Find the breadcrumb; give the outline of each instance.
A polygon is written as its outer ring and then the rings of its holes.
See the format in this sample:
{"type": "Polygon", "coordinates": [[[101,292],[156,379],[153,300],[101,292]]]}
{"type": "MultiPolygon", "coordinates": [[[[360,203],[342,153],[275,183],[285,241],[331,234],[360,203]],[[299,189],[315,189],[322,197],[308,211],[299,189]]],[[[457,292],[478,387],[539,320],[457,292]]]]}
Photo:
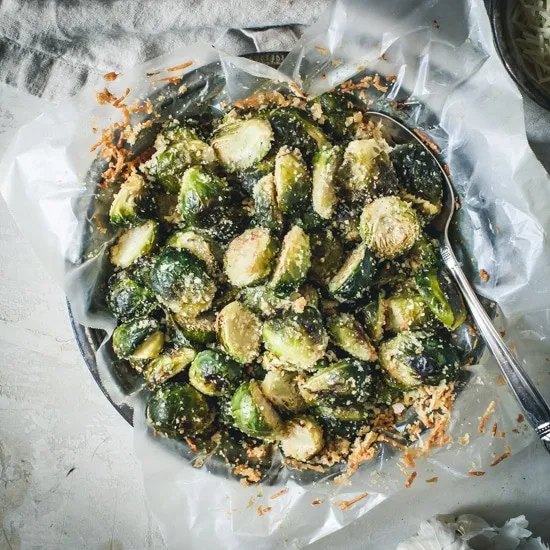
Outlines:
{"type": "Polygon", "coordinates": [[[269,497],[272,500],[274,500],[287,493],[288,493],[289,489],[288,488],[284,488],[269,497]]]}
{"type": "Polygon", "coordinates": [[[486,270],[482,269],[480,269],[479,272],[480,277],[483,282],[485,283],[489,281],[490,277],[486,270]]]}
{"type": "Polygon", "coordinates": [[[479,433],[484,433],[485,429],[485,425],[490,415],[494,412],[495,408],[495,401],[491,401],[485,412],[481,418],[479,423],[478,430],[479,433]]]}
{"type": "Polygon", "coordinates": [[[352,499],[341,501],[336,501],[335,504],[339,507],[341,511],[345,511],[347,510],[355,504],[368,496],[368,492],[365,492],[352,499]]]}
{"type": "Polygon", "coordinates": [[[438,477],[436,476],[431,478],[430,478],[426,480],[426,483],[437,483],[438,481],[438,477]]]}
{"type": "Polygon", "coordinates": [[[505,444],[505,452],[500,456],[493,460],[490,464],[491,468],[497,465],[501,462],[506,459],[511,455],[512,451],[512,450],[509,444],[505,444]]]}
{"type": "Polygon", "coordinates": [[[166,69],[167,72],[172,72],[185,69],[191,66],[193,63],[192,61],[188,61],[179,65],[172,67],[166,69]]]}
{"type": "Polygon", "coordinates": [[[468,470],[468,475],[473,477],[484,476],[486,472],[482,471],[470,470],[469,472],[468,470]]]}
{"type": "Polygon", "coordinates": [[[407,480],[404,485],[406,488],[410,488],[412,484],[417,476],[417,472],[415,471],[411,473],[407,479],[407,480]]]}

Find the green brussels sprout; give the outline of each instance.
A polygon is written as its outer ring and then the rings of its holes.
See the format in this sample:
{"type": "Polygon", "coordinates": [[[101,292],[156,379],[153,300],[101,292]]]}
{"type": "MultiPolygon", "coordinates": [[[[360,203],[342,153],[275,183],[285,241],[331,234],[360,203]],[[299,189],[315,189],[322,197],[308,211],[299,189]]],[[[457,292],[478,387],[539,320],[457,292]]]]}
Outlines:
{"type": "Polygon", "coordinates": [[[213,313],[207,312],[196,317],[192,317],[176,314],[174,314],[174,318],[183,337],[193,343],[200,344],[205,344],[213,342],[216,340],[216,318],[213,313]]]}
{"type": "Polygon", "coordinates": [[[266,398],[278,409],[285,412],[290,413],[300,412],[308,407],[300,392],[296,379],[297,373],[272,370],[267,372],[261,384],[262,391],[266,398]]]}
{"type": "Polygon", "coordinates": [[[445,380],[449,382],[457,379],[460,373],[460,363],[457,349],[447,341],[423,331],[405,331],[400,333],[395,337],[382,343],[378,348],[380,364],[388,375],[387,383],[405,391],[423,384],[436,385],[445,380]]]}
{"type": "Polygon", "coordinates": [[[312,198],[314,211],[323,219],[330,219],[333,215],[336,204],[338,200],[336,192],[336,177],[342,158],[340,146],[322,149],[315,154],[313,158],[312,187],[312,198]]]}
{"type": "Polygon", "coordinates": [[[348,121],[353,115],[354,111],[354,107],[361,108],[362,106],[356,104],[355,97],[349,94],[340,92],[327,92],[316,98],[313,103],[320,106],[321,112],[324,119],[323,128],[332,135],[340,139],[344,139],[348,140],[353,138],[355,133],[355,125],[350,125],[348,121]]]}
{"type": "Polygon", "coordinates": [[[141,317],[121,324],[114,330],[112,338],[112,344],[115,354],[121,359],[144,360],[152,359],[158,355],[162,349],[164,342],[164,335],[157,320],[145,317],[141,317]]]}
{"type": "Polygon", "coordinates": [[[311,405],[334,404],[350,405],[356,402],[364,402],[374,395],[374,381],[371,368],[367,363],[354,359],[343,359],[332,365],[318,371],[300,385],[300,390],[306,402],[311,405]]]}
{"type": "Polygon", "coordinates": [[[146,186],[145,181],[142,176],[135,172],[122,183],[118,192],[114,195],[109,212],[109,217],[112,224],[120,226],[125,225],[132,225],[139,220],[144,211],[146,190],[146,186]]]}
{"type": "Polygon", "coordinates": [[[283,428],[283,423],[278,413],[261,391],[260,383],[256,379],[242,384],[236,391],[231,400],[231,415],[234,420],[234,425],[241,431],[247,435],[261,439],[268,440],[275,440],[279,439],[283,428]]]}
{"type": "Polygon", "coordinates": [[[110,259],[112,264],[121,268],[127,268],[139,258],[148,254],[153,248],[157,240],[158,228],[158,222],[152,220],[148,220],[142,224],[126,230],[119,236],[110,251],[110,259]]]}
{"type": "Polygon", "coordinates": [[[279,444],[285,457],[295,459],[301,461],[307,461],[323,449],[324,445],[324,433],[322,428],[316,420],[310,416],[303,416],[294,417],[286,423],[284,433],[279,444]]]}
{"type": "Polygon", "coordinates": [[[341,301],[354,300],[361,298],[370,287],[373,281],[376,271],[375,261],[370,251],[364,244],[361,244],[355,248],[338,271],[329,282],[328,287],[329,292],[337,299],[341,301]]]}
{"type": "Polygon", "coordinates": [[[326,284],[331,277],[338,271],[344,260],[344,251],[341,243],[332,230],[328,229],[326,230],[310,234],[311,260],[311,266],[309,272],[309,277],[321,284],[326,284]]]}
{"type": "Polygon", "coordinates": [[[189,252],[184,250],[168,247],[160,254],[151,270],[151,288],[159,301],[172,311],[183,316],[194,317],[210,308],[216,291],[216,286],[212,280],[207,274],[205,263],[189,252]]]}
{"type": "Polygon", "coordinates": [[[219,342],[227,353],[234,359],[240,363],[245,364],[250,363],[259,355],[261,340],[261,322],[251,311],[238,301],[234,301],[223,308],[217,317],[217,333],[219,342]]]}
{"type": "Polygon", "coordinates": [[[189,380],[190,384],[202,393],[211,396],[219,396],[231,394],[236,390],[243,380],[243,371],[241,366],[224,353],[214,350],[207,349],[197,354],[192,363],[189,372],[189,380]]]}
{"type": "Polygon", "coordinates": [[[283,241],[278,259],[269,286],[276,294],[287,295],[299,287],[304,282],[311,264],[311,254],[309,238],[305,232],[298,226],[294,226],[285,236],[283,241]]]}
{"type": "Polygon", "coordinates": [[[275,166],[275,155],[270,154],[269,156],[243,171],[238,174],[238,180],[244,190],[248,195],[252,195],[255,187],[261,179],[270,174],[273,174],[275,166]]]}
{"type": "Polygon", "coordinates": [[[296,312],[288,312],[279,317],[267,320],[263,326],[262,334],[265,347],[283,362],[293,365],[300,369],[307,370],[312,368],[324,356],[328,343],[328,336],[323,326],[322,318],[318,310],[308,306],[302,313],[296,312]]]}
{"type": "Polygon", "coordinates": [[[389,405],[393,403],[397,400],[401,400],[403,395],[403,390],[397,388],[387,383],[387,380],[381,377],[377,381],[375,402],[381,404],[389,405]]]}
{"type": "Polygon", "coordinates": [[[305,299],[305,305],[317,307],[318,303],[318,293],[312,286],[305,286],[285,297],[275,294],[273,290],[265,286],[257,286],[243,289],[241,295],[241,299],[246,307],[255,313],[262,316],[270,317],[287,310],[295,308],[298,303],[302,302],[301,298],[305,299]]]}
{"type": "Polygon", "coordinates": [[[298,216],[306,210],[309,205],[311,190],[311,179],[306,165],[299,150],[284,146],[277,152],[275,163],[275,170],[274,174],[277,200],[280,209],[284,215],[294,216],[298,216]]]}
{"type": "Polygon", "coordinates": [[[202,394],[190,385],[171,382],[153,390],[148,400],[146,410],[146,418],[148,425],[161,435],[172,438],[180,438],[191,437],[207,431],[214,422],[215,414],[202,394]]]}
{"type": "Polygon", "coordinates": [[[365,330],[371,339],[376,342],[380,341],[383,337],[386,320],[386,306],[385,293],[382,291],[377,291],[370,299],[363,309],[364,321],[365,330]]]}
{"type": "Polygon", "coordinates": [[[437,241],[431,239],[423,233],[417,241],[409,251],[404,258],[404,267],[411,273],[416,273],[421,271],[426,271],[437,264],[439,259],[437,252],[437,241]]]}
{"type": "Polygon", "coordinates": [[[148,364],[144,372],[145,382],[149,388],[154,388],[164,383],[183,371],[191,363],[195,357],[196,353],[192,348],[179,348],[169,353],[159,355],[148,364]]]}
{"type": "Polygon", "coordinates": [[[441,267],[435,267],[427,271],[422,271],[417,274],[416,279],[416,285],[420,294],[429,308],[438,319],[450,330],[454,330],[462,324],[466,319],[467,314],[463,298],[455,283],[445,268],[441,267]]]}
{"type": "Polygon", "coordinates": [[[377,357],[376,352],[369,338],[357,320],[351,315],[347,313],[340,313],[328,319],[327,328],[334,344],[356,358],[365,361],[374,361],[377,357]]]}
{"type": "Polygon", "coordinates": [[[331,220],[331,225],[344,243],[355,243],[361,241],[360,230],[359,232],[360,210],[359,205],[355,204],[351,205],[343,201],[341,201],[336,204],[335,212],[331,220]]]}
{"type": "Polygon", "coordinates": [[[408,203],[395,196],[378,198],[365,206],[360,221],[360,232],[364,241],[377,257],[388,259],[392,259],[408,252],[419,238],[421,228],[417,215],[408,203]]]}
{"type": "Polygon", "coordinates": [[[403,291],[391,296],[386,300],[386,321],[385,326],[386,330],[396,333],[411,329],[424,328],[430,325],[432,320],[432,316],[430,311],[425,302],[420,295],[409,291],[403,291]]]}
{"type": "Polygon", "coordinates": [[[256,224],[277,232],[281,230],[283,226],[283,217],[278,205],[277,201],[274,175],[268,174],[259,180],[253,188],[254,212],[254,219],[256,224]]]}
{"type": "Polygon", "coordinates": [[[108,291],[106,299],[108,307],[112,314],[120,321],[127,321],[134,318],[146,316],[157,308],[157,303],[154,295],[149,288],[140,285],[132,279],[126,271],[122,271],[112,276],[109,281],[108,287],[108,291]]]}
{"type": "Polygon", "coordinates": [[[259,283],[271,273],[272,266],[277,250],[277,244],[268,229],[261,227],[257,227],[248,230],[231,241],[226,251],[224,259],[224,266],[225,272],[231,284],[238,287],[243,287],[259,283]]]}
{"type": "Polygon", "coordinates": [[[389,158],[389,147],[385,140],[371,138],[352,141],[347,145],[344,154],[344,159],[341,166],[340,175],[343,188],[347,191],[349,199],[353,202],[362,202],[366,199],[371,199],[379,195],[394,191],[396,187],[396,176],[389,158]]]}
{"type": "Polygon", "coordinates": [[[216,132],[212,144],[219,161],[228,172],[236,172],[249,168],[266,156],[270,149],[273,138],[273,132],[269,121],[257,118],[251,118],[246,120],[241,120],[221,126],[216,132]]]}
{"type": "Polygon", "coordinates": [[[216,257],[214,244],[207,238],[195,231],[190,230],[188,231],[179,231],[171,235],[166,242],[166,246],[186,250],[204,262],[206,266],[207,272],[210,276],[217,276],[219,272],[218,263],[216,257]]]}
{"type": "Polygon", "coordinates": [[[405,186],[407,200],[418,206],[420,212],[429,217],[436,216],[441,210],[442,206],[444,179],[441,169],[430,153],[419,143],[413,142],[396,146],[391,152],[390,157],[401,184],[405,186]]]}
{"type": "Polygon", "coordinates": [[[187,169],[183,175],[179,192],[179,201],[178,205],[179,211],[184,220],[192,223],[207,212],[211,211],[228,201],[229,194],[227,181],[210,174],[202,167],[194,166],[187,169]]]}
{"type": "Polygon", "coordinates": [[[201,234],[224,247],[244,230],[248,222],[248,214],[246,209],[242,204],[232,203],[234,204],[222,205],[210,212],[206,212],[205,215],[193,221],[190,228],[192,229],[199,230],[201,234]]]}
{"type": "Polygon", "coordinates": [[[180,188],[182,175],[187,168],[192,165],[211,165],[215,160],[215,155],[211,147],[199,138],[192,128],[182,126],[174,122],[169,122],[157,137],[155,144],[156,151],[151,160],[146,163],[149,173],[164,189],[168,193],[177,194],[180,188]]]}
{"type": "Polygon", "coordinates": [[[349,438],[354,437],[364,425],[366,425],[371,416],[371,409],[357,405],[348,405],[344,406],[338,405],[333,405],[329,406],[324,404],[315,408],[312,412],[328,431],[332,432],[333,434],[349,438]]]}

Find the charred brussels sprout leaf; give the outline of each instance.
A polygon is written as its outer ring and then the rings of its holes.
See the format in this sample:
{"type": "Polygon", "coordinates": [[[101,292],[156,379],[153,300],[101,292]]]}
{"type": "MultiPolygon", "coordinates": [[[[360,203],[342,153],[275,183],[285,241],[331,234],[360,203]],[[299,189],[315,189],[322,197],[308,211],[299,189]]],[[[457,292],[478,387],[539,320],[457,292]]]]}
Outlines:
{"type": "Polygon", "coordinates": [[[190,384],[202,393],[211,396],[221,396],[231,394],[239,386],[243,379],[243,371],[241,366],[225,354],[215,350],[204,350],[195,357],[189,371],[189,378],[190,384]]]}
{"type": "Polygon", "coordinates": [[[257,225],[267,228],[276,232],[280,231],[283,226],[283,217],[278,205],[277,201],[274,175],[268,174],[258,181],[253,188],[254,212],[254,219],[257,225]]]}
{"type": "Polygon", "coordinates": [[[234,420],[235,426],[244,433],[252,437],[268,440],[275,440],[279,439],[283,428],[283,423],[279,415],[275,409],[263,394],[260,385],[256,380],[243,383],[233,395],[231,402],[231,414],[234,420]]]}
{"type": "Polygon", "coordinates": [[[136,173],[132,173],[121,185],[118,193],[114,195],[110,209],[109,216],[111,223],[118,226],[135,224],[144,212],[146,204],[146,185],[143,177],[136,173]]]}
{"type": "Polygon", "coordinates": [[[297,416],[288,421],[285,426],[284,434],[281,439],[280,446],[285,457],[292,458],[301,461],[306,461],[310,459],[320,451],[324,445],[324,433],[322,428],[313,417],[305,416],[297,416]]]}
{"type": "Polygon", "coordinates": [[[136,282],[125,272],[121,272],[111,277],[107,297],[107,304],[112,314],[120,321],[126,321],[133,318],[146,316],[153,311],[158,306],[154,295],[149,288],[140,285],[136,282]]]}
{"type": "Polygon", "coordinates": [[[216,255],[216,248],[213,242],[196,231],[180,231],[173,234],[166,240],[166,246],[187,250],[205,263],[209,276],[217,276],[219,271],[216,255]]]}
{"type": "Polygon", "coordinates": [[[336,298],[341,301],[355,300],[361,298],[368,290],[374,278],[376,270],[375,262],[371,253],[365,245],[361,244],[350,254],[343,265],[329,282],[328,287],[331,294],[336,298]]]}
{"type": "Polygon", "coordinates": [[[184,337],[192,343],[201,344],[206,344],[216,341],[215,320],[215,314],[208,312],[196,317],[192,317],[175,314],[174,317],[179,329],[184,337]]]}
{"type": "Polygon", "coordinates": [[[363,312],[366,332],[373,341],[377,342],[383,338],[386,319],[386,303],[384,291],[379,291],[373,295],[363,309],[363,312]]]}
{"type": "Polygon", "coordinates": [[[307,167],[298,148],[293,150],[286,146],[281,148],[277,154],[275,164],[275,183],[277,199],[279,207],[284,215],[293,216],[298,216],[304,212],[308,207],[311,193],[311,181],[307,167]]]}
{"type": "Polygon", "coordinates": [[[207,431],[213,423],[215,414],[202,394],[188,384],[169,383],[159,387],[152,392],[147,403],[146,416],[148,425],[161,435],[174,438],[183,438],[193,436],[207,431]]]}
{"type": "Polygon", "coordinates": [[[376,352],[369,338],[357,320],[350,314],[342,313],[329,318],[327,324],[327,328],[332,339],[335,344],[355,358],[365,361],[374,361],[376,358],[376,352]]]}
{"type": "Polygon", "coordinates": [[[396,333],[415,328],[425,328],[431,324],[432,316],[430,311],[422,297],[418,294],[406,291],[403,291],[389,297],[386,301],[386,322],[385,326],[388,331],[396,333]]]}
{"type": "Polygon", "coordinates": [[[340,147],[333,147],[331,148],[323,148],[314,155],[313,160],[312,187],[312,195],[313,207],[316,213],[323,219],[330,219],[333,215],[336,204],[338,200],[337,196],[336,183],[337,172],[340,166],[342,156],[340,147]]]}
{"type": "Polygon", "coordinates": [[[161,302],[172,311],[185,317],[194,317],[210,308],[216,291],[216,286],[206,272],[206,267],[204,263],[188,251],[169,247],[160,254],[151,271],[151,287],[157,298],[161,302]]]}
{"type": "Polygon", "coordinates": [[[364,406],[356,405],[337,406],[320,405],[314,409],[314,414],[327,429],[329,431],[337,435],[345,437],[351,437],[358,433],[360,428],[366,424],[371,415],[370,410],[364,406]]]}
{"type": "Polygon", "coordinates": [[[164,383],[168,380],[181,373],[192,362],[195,357],[196,353],[192,348],[180,348],[170,353],[159,355],[149,363],[145,370],[144,375],[146,383],[149,388],[154,388],[164,383]]]}
{"type": "Polygon", "coordinates": [[[111,263],[116,266],[122,268],[127,268],[139,258],[148,254],[153,248],[156,242],[158,230],[158,222],[153,220],[149,220],[140,225],[124,231],[117,239],[115,243],[111,248],[110,253],[111,263]]]}
{"type": "Polygon", "coordinates": [[[274,172],[275,164],[275,155],[270,153],[270,155],[239,174],[239,180],[244,190],[248,195],[252,195],[255,187],[260,180],[266,176],[274,172]]]}
{"type": "Polygon", "coordinates": [[[324,126],[325,130],[340,139],[352,139],[355,129],[353,125],[348,124],[347,120],[353,115],[354,97],[344,93],[335,92],[333,93],[327,93],[323,94],[317,98],[314,103],[320,106],[321,112],[325,119],[324,126]]]}
{"type": "Polygon", "coordinates": [[[263,393],[276,408],[285,412],[291,413],[303,411],[308,406],[300,393],[296,379],[297,373],[271,370],[267,372],[261,384],[261,388],[263,393]]]}
{"type": "Polygon", "coordinates": [[[314,280],[322,284],[326,284],[328,280],[335,274],[342,264],[344,260],[344,251],[342,245],[339,240],[334,234],[332,230],[327,230],[318,232],[310,235],[311,259],[311,266],[309,272],[309,276],[314,280]]]}
{"type": "Polygon", "coordinates": [[[249,168],[266,156],[270,149],[273,138],[273,132],[269,121],[257,118],[251,118],[246,120],[241,120],[221,126],[215,135],[212,144],[219,161],[228,172],[235,172],[249,168]]]}
{"type": "Polygon", "coordinates": [[[160,325],[156,320],[146,317],[142,317],[120,324],[113,333],[112,342],[114,352],[120,359],[143,360],[147,360],[152,359],[160,353],[164,343],[164,334],[160,329],[160,325]]]}
{"type": "Polygon", "coordinates": [[[422,331],[405,331],[400,333],[393,339],[383,342],[379,348],[379,356],[380,364],[388,375],[388,383],[404,390],[418,386],[422,384],[436,385],[444,380],[448,382],[456,380],[460,373],[460,363],[457,350],[452,344],[438,337],[422,331]]]}
{"type": "Polygon", "coordinates": [[[426,271],[437,264],[439,259],[436,248],[438,243],[423,233],[404,258],[404,267],[409,270],[410,273],[417,273],[421,271],[426,271]]]}
{"type": "Polygon", "coordinates": [[[268,320],[264,323],[262,333],[265,347],[282,361],[295,366],[299,369],[307,370],[313,368],[318,360],[323,359],[328,342],[328,336],[323,326],[322,319],[319,311],[311,307],[306,307],[302,313],[290,312],[279,317],[268,320]]]}
{"type": "Polygon", "coordinates": [[[461,294],[448,272],[442,267],[439,268],[435,267],[426,272],[422,271],[416,275],[416,285],[425,302],[433,313],[448,329],[453,330],[460,326],[466,319],[466,308],[461,294]]]}
{"type": "Polygon", "coordinates": [[[409,251],[418,239],[420,235],[420,225],[417,215],[408,203],[396,197],[381,197],[366,205],[361,216],[360,225],[360,230],[363,240],[378,258],[392,259],[409,251]]]}

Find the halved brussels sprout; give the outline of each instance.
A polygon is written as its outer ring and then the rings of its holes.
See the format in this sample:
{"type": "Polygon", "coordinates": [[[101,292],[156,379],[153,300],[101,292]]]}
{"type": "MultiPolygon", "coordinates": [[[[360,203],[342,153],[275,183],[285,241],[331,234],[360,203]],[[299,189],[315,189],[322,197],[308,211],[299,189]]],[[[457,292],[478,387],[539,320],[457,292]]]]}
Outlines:
{"type": "Polygon", "coordinates": [[[415,142],[396,146],[391,152],[390,157],[401,184],[405,186],[407,199],[419,207],[420,212],[430,217],[437,215],[441,210],[442,206],[444,178],[440,168],[431,155],[421,144],[415,142]]]}
{"type": "Polygon", "coordinates": [[[207,431],[213,423],[215,414],[202,394],[190,385],[171,382],[154,389],[148,400],[146,411],[146,418],[148,425],[161,435],[172,438],[178,438],[191,437],[207,431]]]}
{"type": "Polygon", "coordinates": [[[305,300],[304,306],[309,305],[317,308],[318,302],[318,296],[317,292],[313,287],[305,286],[285,297],[275,294],[273,290],[265,286],[258,286],[245,288],[241,293],[241,299],[245,305],[255,313],[262,316],[270,317],[285,310],[293,309],[302,302],[301,297],[305,300]]]}
{"type": "Polygon", "coordinates": [[[389,297],[386,301],[386,322],[385,326],[386,330],[396,333],[415,328],[424,328],[428,326],[432,320],[432,316],[430,311],[422,297],[418,294],[413,293],[409,291],[403,291],[389,297]]]}
{"type": "Polygon", "coordinates": [[[184,317],[194,317],[210,308],[216,291],[216,286],[211,278],[207,275],[205,263],[189,252],[185,250],[168,247],[160,254],[152,268],[150,276],[152,289],[158,300],[172,311],[184,317]]]}
{"type": "Polygon", "coordinates": [[[217,318],[217,328],[218,340],[227,353],[237,361],[244,364],[252,362],[259,355],[261,340],[261,322],[251,311],[238,301],[234,301],[223,308],[217,318]]]}
{"type": "Polygon", "coordinates": [[[216,319],[215,315],[211,312],[207,312],[196,317],[174,314],[175,320],[183,336],[191,342],[199,344],[205,344],[213,342],[216,340],[216,331],[215,327],[216,319]]]}
{"type": "Polygon", "coordinates": [[[306,165],[299,150],[284,146],[277,153],[275,164],[275,183],[278,205],[283,214],[291,216],[298,216],[306,210],[309,204],[311,189],[311,179],[306,165]]]}
{"type": "Polygon", "coordinates": [[[162,349],[164,342],[164,335],[157,320],[145,317],[141,317],[121,324],[114,330],[112,338],[112,345],[115,353],[120,359],[143,360],[147,360],[152,359],[158,355],[162,349]]]}
{"type": "Polygon", "coordinates": [[[383,338],[386,319],[386,306],[385,293],[382,291],[378,291],[370,299],[363,309],[363,313],[365,322],[365,328],[368,335],[373,341],[377,342],[383,338]]]}
{"type": "Polygon", "coordinates": [[[279,439],[283,426],[282,420],[277,412],[266,397],[263,394],[259,382],[255,380],[251,380],[242,384],[237,390],[233,396],[231,402],[231,415],[234,420],[234,425],[241,431],[249,436],[267,440],[275,440],[279,439]]]}
{"type": "Polygon", "coordinates": [[[315,99],[314,103],[318,104],[321,108],[322,114],[325,120],[323,126],[327,131],[341,139],[345,138],[350,139],[354,136],[355,129],[354,125],[347,124],[348,119],[353,115],[353,109],[355,100],[354,96],[348,94],[337,92],[327,92],[315,99]]]}
{"type": "Polygon", "coordinates": [[[248,195],[252,195],[254,188],[261,179],[269,174],[273,174],[275,166],[275,154],[270,154],[270,155],[252,166],[241,172],[238,176],[239,181],[245,191],[248,195]]]}
{"type": "Polygon", "coordinates": [[[273,132],[269,121],[257,118],[251,118],[246,120],[241,120],[221,126],[215,134],[212,145],[220,162],[228,172],[235,172],[249,168],[266,156],[270,149],[273,138],[273,132]]]}
{"type": "Polygon", "coordinates": [[[344,243],[355,243],[361,241],[359,225],[361,209],[358,204],[351,205],[343,201],[341,201],[336,204],[335,212],[331,220],[331,225],[344,243]]]}
{"type": "Polygon", "coordinates": [[[395,196],[379,198],[366,205],[361,216],[360,225],[361,237],[375,255],[381,258],[392,259],[409,251],[418,239],[420,235],[421,227],[417,215],[408,203],[395,196]]]}
{"type": "Polygon", "coordinates": [[[374,395],[374,382],[370,366],[365,362],[354,359],[344,359],[332,365],[317,372],[300,385],[300,390],[307,403],[311,405],[333,404],[350,405],[357,402],[364,402],[374,395]]]}
{"type": "Polygon", "coordinates": [[[389,157],[389,147],[385,140],[371,138],[352,141],[346,146],[344,157],[340,172],[343,187],[347,190],[350,200],[357,202],[362,202],[367,198],[371,199],[376,196],[396,190],[396,176],[389,157]]]}
{"type": "Polygon", "coordinates": [[[437,253],[437,241],[429,238],[426,234],[423,233],[406,255],[404,259],[404,266],[412,273],[416,273],[420,271],[426,271],[437,264],[439,257],[437,253]]]}
{"type": "Polygon", "coordinates": [[[152,249],[156,242],[158,231],[158,222],[152,220],[148,220],[140,225],[126,230],[118,237],[114,245],[111,247],[110,254],[111,263],[117,267],[126,268],[139,258],[148,254],[152,249]]]}
{"type": "Polygon", "coordinates": [[[145,370],[144,374],[145,382],[149,388],[154,388],[164,383],[175,376],[180,373],[192,362],[195,357],[196,353],[192,348],[179,348],[169,353],[163,354],[158,356],[149,363],[145,370]]]}
{"type": "Polygon", "coordinates": [[[460,363],[457,350],[454,346],[438,337],[422,331],[403,331],[392,339],[382,343],[379,348],[379,363],[389,376],[388,383],[402,390],[416,387],[422,384],[436,385],[445,380],[449,382],[458,378],[460,371],[460,363]]]}
{"type": "Polygon", "coordinates": [[[229,196],[228,185],[226,181],[211,174],[201,167],[194,166],[187,169],[183,175],[179,192],[179,211],[184,221],[193,223],[201,216],[227,201],[229,196]]]}
{"type": "Polygon", "coordinates": [[[301,461],[306,461],[310,459],[324,448],[324,433],[322,428],[315,419],[309,416],[298,416],[286,422],[284,433],[280,443],[281,449],[285,457],[292,458],[301,461]]]}
{"type": "Polygon", "coordinates": [[[336,175],[340,165],[342,157],[340,148],[336,146],[331,148],[323,148],[314,155],[313,160],[312,187],[312,195],[313,207],[316,213],[323,219],[331,219],[338,199],[336,192],[336,175]]]}
{"type": "Polygon", "coordinates": [[[300,369],[307,370],[313,368],[317,361],[323,358],[328,344],[328,336],[323,326],[322,318],[318,310],[308,306],[302,313],[296,312],[288,312],[279,317],[268,320],[264,323],[262,333],[265,347],[282,361],[295,366],[300,369]]]}
{"type": "Polygon", "coordinates": [[[261,384],[261,388],[263,393],[276,408],[282,411],[290,413],[299,412],[307,408],[307,405],[300,392],[296,379],[296,373],[273,370],[267,372],[261,384]]]}
{"type": "Polygon", "coordinates": [[[366,361],[375,361],[377,356],[376,352],[369,338],[359,323],[352,315],[346,313],[342,313],[329,318],[327,324],[327,328],[333,342],[339,347],[354,357],[366,361]]]}
{"type": "Polygon", "coordinates": [[[277,232],[281,230],[283,226],[283,217],[278,205],[277,201],[274,175],[268,174],[258,181],[253,190],[254,210],[254,219],[256,224],[277,232]]]}
{"type": "Polygon", "coordinates": [[[208,274],[215,277],[219,271],[218,264],[215,253],[215,246],[210,240],[199,233],[195,231],[190,230],[188,231],[179,231],[171,235],[166,242],[166,246],[186,250],[190,252],[205,263],[208,274]]]}
{"type": "Polygon", "coordinates": [[[224,263],[225,272],[232,285],[239,287],[243,287],[259,283],[270,274],[277,249],[277,244],[267,228],[258,227],[247,230],[242,234],[231,241],[225,254],[224,263]]]}
{"type": "Polygon", "coordinates": [[[218,396],[227,395],[235,391],[243,380],[244,374],[241,366],[224,353],[210,349],[199,352],[194,359],[189,371],[189,380],[190,384],[202,393],[211,396],[218,396]]]}
{"type": "Polygon", "coordinates": [[[322,424],[331,432],[337,435],[350,438],[356,435],[362,426],[366,425],[371,415],[371,409],[359,405],[333,406],[322,405],[315,408],[313,412],[322,424]]]}
{"type": "Polygon", "coordinates": [[[336,298],[341,301],[354,300],[361,298],[370,287],[375,276],[376,268],[373,256],[365,244],[361,244],[350,254],[343,265],[329,282],[328,287],[329,292],[336,298]]]}
{"type": "Polygon", "coordinates": [[[416,275],[416,285],[422,297],[427,305],[433,313],[448,329],[453,330],[462,324],[466,319],[467,314],[463,298],[455,283],[445,268],[441,267],[435,267],[426,272],[422,271],[416,275]]]}
{"type": "Polygon", "coordinates": [[[123,271],[113,275],[109,281],[108,290],[106,299],[110,312],[120,321],[126,321],[133,318],[146,316],[154,310],[158,305],[154,296],[150,289],[140,285],[131,278],[127,272],[123,271]]]}
{"type": "Polygon", "coordinates": [[[311,264],[311,254],[309,238],[305,232],[298,226],[294,226],[285,236],[283,241],[278,259],[269,286],[277,294],[286,295],[297,289],[304,281],[311,264]]]}
{"type": "Polygon", "coordinates": [[[140,217],[143,211],[146,185],[144,178],[135,171],[122,183],[118,192],[114,195],[109,212],[109,217],[112,224],[117,225],[130,225],[135,223],[140,217]]]}

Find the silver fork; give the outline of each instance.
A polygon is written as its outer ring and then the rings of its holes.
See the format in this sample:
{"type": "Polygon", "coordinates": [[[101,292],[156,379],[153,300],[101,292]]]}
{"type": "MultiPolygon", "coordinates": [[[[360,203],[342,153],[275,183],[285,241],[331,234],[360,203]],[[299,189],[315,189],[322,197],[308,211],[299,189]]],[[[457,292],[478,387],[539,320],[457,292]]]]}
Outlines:
{"type": "Polygon", "coordinates": [[[446,185],[444,189],[443,210],[434,223],[439,231],[440,250],[443,261],[453,276],[462,293],[480,333],[498,364],[505,379],[523,411],[548,452],[550,452],[550,408],[520,364],[505,344],[485,311],[456,258],[452,249],[448,235],[449,226],[455,210],[455,195],[451,182],[439,161],[417,135],[400,122],[385,114],[370,111],[366,114],[372,121],[380,120],[383,132],[390,141],[397,144],[417,141],[439,166],[446,185]]]}

